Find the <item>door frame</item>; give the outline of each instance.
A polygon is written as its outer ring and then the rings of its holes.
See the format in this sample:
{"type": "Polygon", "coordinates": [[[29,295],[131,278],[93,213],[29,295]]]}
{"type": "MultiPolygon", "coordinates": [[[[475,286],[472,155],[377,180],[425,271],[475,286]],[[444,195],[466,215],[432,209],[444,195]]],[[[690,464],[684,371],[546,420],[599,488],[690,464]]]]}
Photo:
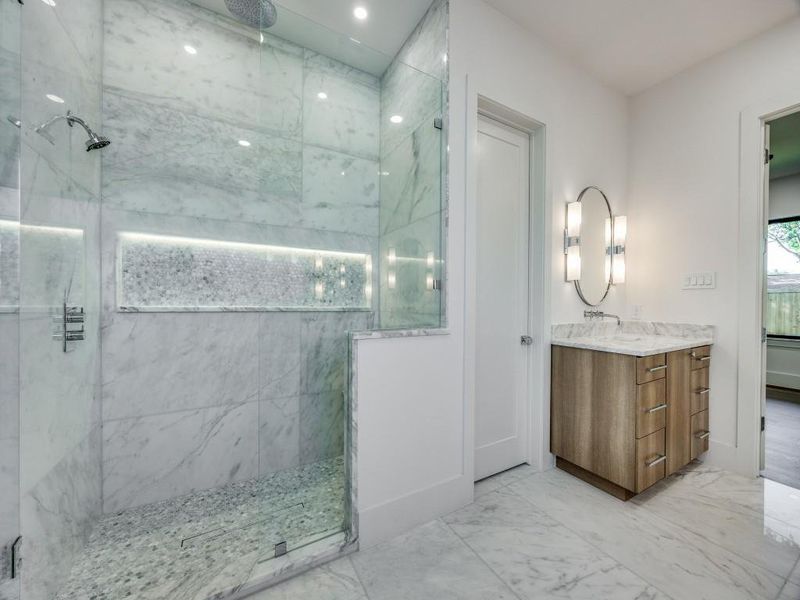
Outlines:
{"type": "Polygon", "coordinates": [[[554,462],[549,451],[550,328],[551,221],[549,174],[549,150],[546,141],[547,128],[544,122],[527,116],[522,112],[511,107],[509,103],[493,99],[496,95],[489,92],[470,74],[467,78],[465,241],[464,387],[467,428],[467,442],[464,471],[474,478],[476,373],[475,368],[476,353],[477,255],[477,164],[478,114],[484,115],[530,135],[529,238],[528,276],[529,286],[528,334],[534,338],[528,357],[528,416],[526,425],[528,432],[527,462],[538,471],[550,468],[554,462]]]}
{"type": "Polygon", "coordinates": [[[764,220],[766,213],[764,148],[766,125],[769,121],[800,111],[800,89],[795,89],[753,105],[740,112],[740,162],[738,258],[738,324],[737,379],[737,431],[736,444],[730,455],[722,458],[720,466],[758,477],[760,472],[762,391],[766,383],[765,360],[766,344],[762,342],[763,312],[763,296],[765,281],[762,247],[766,224],[764,220]]]}

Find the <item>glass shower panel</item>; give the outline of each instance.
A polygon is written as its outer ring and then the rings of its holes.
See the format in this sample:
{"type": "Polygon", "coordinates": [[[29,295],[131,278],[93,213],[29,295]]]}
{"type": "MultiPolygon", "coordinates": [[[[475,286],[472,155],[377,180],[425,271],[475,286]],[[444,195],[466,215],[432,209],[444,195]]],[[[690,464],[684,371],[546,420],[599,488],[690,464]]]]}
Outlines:
{"type": "Polygon", "coordinates": [[[19,579],[16,572],[16,561],[11,562],[17,550],[20,531],[19,482],[19,221],[19,168],[21,81],[20,46],[20,4],[5,2],[0,4],[0,108],[0,234],[0,600],[15,600],[19,598],[19,579]]]}
{"type": "Polygon", "coordinates": [[[444,123],[444,84],[440,79],[396,60],[382,78],[381,127],[380,254],[380,325],[383,329],[442,327],[444,261],[442,244],[444,123]]]}
{"type": "Polygon", "coordinates": [[[22,572],[22,597],[26,600],[50,600],[56,596],[81,552],[100,507],[99,305],[99,277],[100,151],[87,152],[87,133],[81,126],[69,127],[68,113],[99,130],[101,122],[100,101],[102,14],[101,0],[88,0],[77,3],[27,2],[22,8],[22,110],[20,246],[20,383],[22,572]]]}

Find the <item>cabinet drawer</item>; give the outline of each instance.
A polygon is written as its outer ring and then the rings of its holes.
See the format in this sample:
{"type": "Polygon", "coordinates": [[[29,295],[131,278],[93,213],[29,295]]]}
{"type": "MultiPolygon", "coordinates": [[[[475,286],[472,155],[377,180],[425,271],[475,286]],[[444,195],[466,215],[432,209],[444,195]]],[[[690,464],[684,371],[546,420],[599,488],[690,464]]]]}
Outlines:
{"type": "Polygon", "coordinates": [[[691,372],[691,414],[693,415],[701,411],[709,409],[709,397],[710,393],[709,386],[709,369],[700,369],[691,372]]]}
{"type": "Polygon", "coordinates": [[[694,460],[709,449],[709,414],[707,410],[693,415],[691,419],[691,459],[694,460]]]}
{"type": "Polygon", "coordinates": [[[667,408],[666,395],[666,379],[661,379],[637,386],[637,404],[636,437],[641,438],[665,428],[667,408]]]}
{"type": "Polygon", "coordinates": [[[702,347],[694,348],[691,353],[692,359],[692,370],[701,369],[710,366],[711,355],[710,357],[711,350],[711,346],[704,346],[702,347]]]}
{"type": "Polygon", "coordinates": [[[637,383],[641,384],[656,380],[665,378],[667,366],[665,353],[650,356],[637,358],[637,383]]]}
{"type": "Polygon", "coordinates": [[[636,440],[636,492],[638,493],[646,489],[665,477],[666,456],[665,451],[665,430],[662,429],[643,438],[636,440]]]}

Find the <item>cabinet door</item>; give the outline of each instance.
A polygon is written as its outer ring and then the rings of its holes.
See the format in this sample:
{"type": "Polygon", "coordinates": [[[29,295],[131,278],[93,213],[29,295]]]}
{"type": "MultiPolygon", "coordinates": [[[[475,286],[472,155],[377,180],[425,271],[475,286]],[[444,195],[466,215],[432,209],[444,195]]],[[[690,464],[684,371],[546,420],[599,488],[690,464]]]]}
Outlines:
{"type": "Polygon", "coordinates": [[[637,408],[636,437],[641,438],[666,427],[666,379],[661,379],[637,386],[637,408]]]}
{"type": "Polygon", "coordinates": [[[681,350],[667,354],[667,401],[666,450],[667,457],[666,468],[666,476],[670,475],[691,461],[690,428],[691,400],[692,402],[691,385],[692,361],[692,350],[681,350]]]}

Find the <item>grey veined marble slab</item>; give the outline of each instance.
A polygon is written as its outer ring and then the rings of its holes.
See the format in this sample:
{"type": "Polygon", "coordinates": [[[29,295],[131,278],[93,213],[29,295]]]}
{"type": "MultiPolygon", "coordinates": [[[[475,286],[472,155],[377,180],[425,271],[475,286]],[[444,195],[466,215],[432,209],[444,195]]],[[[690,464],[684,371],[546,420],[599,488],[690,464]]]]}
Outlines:
{"type": "Polygon", "coordinates": [[[619,324],[608,322],[592,322],[568,324],[558,324],[553,326],[551,343],[555,345],[637,356],[646,356],[714,344],[714,327],[705,325],[634,321],[626,321],[619,324]]]}

